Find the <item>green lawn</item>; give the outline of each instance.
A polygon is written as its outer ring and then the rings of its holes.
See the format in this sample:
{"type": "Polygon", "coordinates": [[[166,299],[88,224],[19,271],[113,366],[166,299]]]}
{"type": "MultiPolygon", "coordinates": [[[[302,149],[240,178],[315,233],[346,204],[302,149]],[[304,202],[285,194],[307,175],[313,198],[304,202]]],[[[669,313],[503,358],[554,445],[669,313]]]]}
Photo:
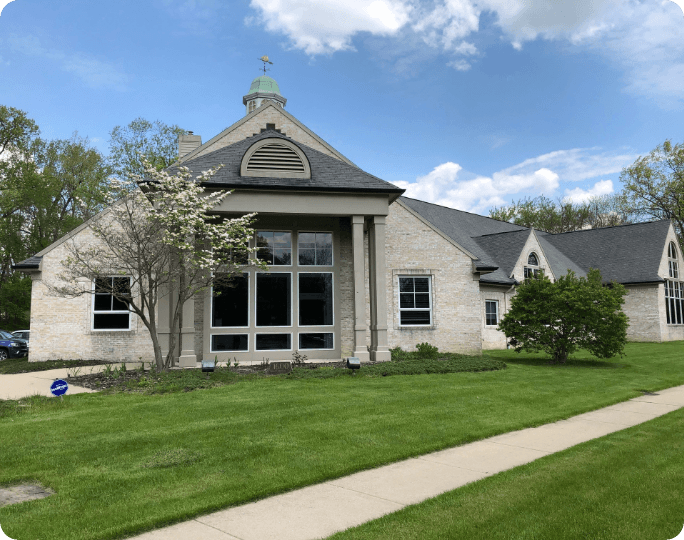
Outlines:
{"type": "Polygon", "coordinates": [[[157,395],[121,394],[81,394],[64,399],[28,399],[26,407],[12,407],[0,421],[0,485],[10,485],[23,480],[36,480],[57,491],[55,496],[0,509],[0,523],[10,538],[51,540],[119,538],[216,510],[402,459],[521,428],[550,422],[666,387],[684,384],[684,342],[657,344],[629,344],[626,356],[613,362],[596,362],[581,358],[563,366],[551,366],[540,356],[501,351],[492,355],[507,362],[509,368],[497,371],[382,377],[343,377],[327,379],[254,379],[215,389],[157,395]]]}
{"type": "Polygon", "coordinates": [[[655,420],[594,440],[477,482],[331,537],[335,540],[436,540],[440,539],[498,540],[574,540],[581,539],[604,540],[663,540],[675,538],[684,527],[684,508],[682,497],[684,482],[684,408],[655,420]]]}

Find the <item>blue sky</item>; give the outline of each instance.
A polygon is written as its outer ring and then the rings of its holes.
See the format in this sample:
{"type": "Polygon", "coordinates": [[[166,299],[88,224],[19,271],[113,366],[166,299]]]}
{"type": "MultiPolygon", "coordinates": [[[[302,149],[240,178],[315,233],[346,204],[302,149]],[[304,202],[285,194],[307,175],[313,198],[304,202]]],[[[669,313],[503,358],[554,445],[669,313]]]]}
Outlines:
{"type": "Polygon", "coordinates": [[[570,197],[578,201],[590,195],[618,192],[620,170],[667,139],[684,142],[684,12],[672,0],[248,0],[243,1],[191,0],[101,1],[13,0],[0,12],[0,103],[22,109],[37,121],[45,138],[66,138],[76,131],[106,153],[111,129],[139,117],[181,125],[207,140],[246,114],[241,100],[261,66],[257,59],[266,53],[274,62],[271,72],[288,101],[287,110],[366,171],[406,188],[409,196],[483,214],[491,207],[527,196],[570,197]]]}

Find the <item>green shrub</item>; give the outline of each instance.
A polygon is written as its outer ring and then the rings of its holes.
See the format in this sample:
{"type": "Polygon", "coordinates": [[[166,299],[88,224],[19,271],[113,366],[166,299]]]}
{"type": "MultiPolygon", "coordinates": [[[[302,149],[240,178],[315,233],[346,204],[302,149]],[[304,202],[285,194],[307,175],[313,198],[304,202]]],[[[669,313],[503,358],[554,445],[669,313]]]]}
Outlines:
{"type": "Polygon", "coordinates": [[[439,352],[437,347],[433,346],[426,342],[422,343],[416,344],[416,348],[421,358],[428,359],[433,359],[439,357],[439,352]]]}

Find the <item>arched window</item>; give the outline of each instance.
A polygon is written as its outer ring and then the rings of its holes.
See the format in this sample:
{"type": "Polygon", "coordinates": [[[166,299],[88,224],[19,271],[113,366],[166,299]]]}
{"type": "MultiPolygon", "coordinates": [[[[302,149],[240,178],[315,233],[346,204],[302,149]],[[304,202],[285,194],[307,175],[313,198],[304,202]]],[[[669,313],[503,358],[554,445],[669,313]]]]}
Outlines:
{"type": "Polygon", "coordinates": [[[669,278],[665,282],[665,299],[667,324],[675,324],[679,325],[684,324],[684,283],[679,280],[678,255],[676,244],[670,241],[668,248],[668,262],[669,278]]]}
{"type": "Polygon", "coordinates": [[[250,113],[254,111],[256,108],[256,102],[253,100],[249,102],[249,111],[250,113]]]}
{"type": "Polygon", "coordinates": [[[524,279],[528,279],[535,275],[535,277],[539,275],[539,262],[536,253],[532,252],[528,255],[527,266],[524,267],[524,279]]]}
{"type": "Polygon", "coordinates": [[[287,139],[279,138],[267,138],[254,143],[243,156],[241,167],[241,176],[287,178],[311,178],[311,171],[307,157],[299,147],[287,139]]]}

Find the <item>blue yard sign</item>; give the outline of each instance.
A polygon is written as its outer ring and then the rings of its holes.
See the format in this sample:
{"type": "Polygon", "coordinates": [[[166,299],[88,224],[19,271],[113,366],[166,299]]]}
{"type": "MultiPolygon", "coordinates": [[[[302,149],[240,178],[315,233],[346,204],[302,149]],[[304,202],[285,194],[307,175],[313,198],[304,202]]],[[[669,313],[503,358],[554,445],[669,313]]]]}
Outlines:
{"type": "Polygon", "coordinates": [[[54,381],[51,385],[50,389],[51,393],[55,396],[61,396],[67,392],[68,388],[68,383],[63,380],[59,379],[54,381]]]}

